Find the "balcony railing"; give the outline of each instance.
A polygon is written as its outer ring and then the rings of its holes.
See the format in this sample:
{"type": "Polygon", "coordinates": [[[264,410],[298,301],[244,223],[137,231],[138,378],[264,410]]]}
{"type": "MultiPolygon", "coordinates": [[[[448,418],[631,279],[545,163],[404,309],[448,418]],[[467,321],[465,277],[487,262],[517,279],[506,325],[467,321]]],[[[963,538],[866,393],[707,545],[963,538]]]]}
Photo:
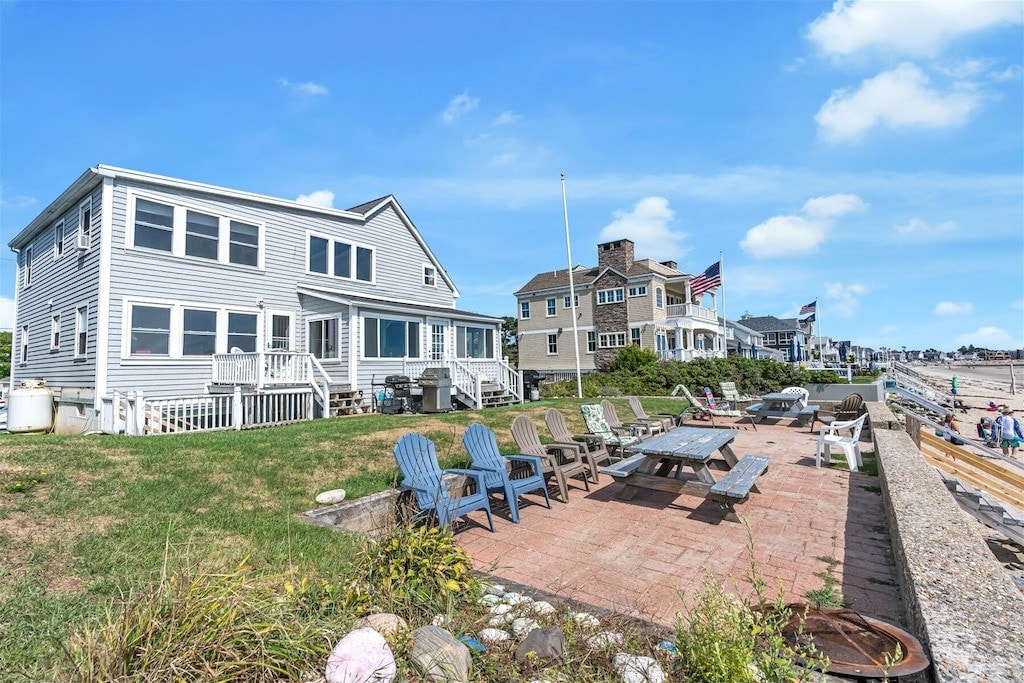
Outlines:
{"type": "Polygon", "coordinates": [[[713,309],[709,309],[699,305],[690,303],[691,304],[670,304],[667,308],[667,316],[670,318],[684,317],[696,319],[704,321],[717,322],[718,320],[717,312],[713,309]]]}

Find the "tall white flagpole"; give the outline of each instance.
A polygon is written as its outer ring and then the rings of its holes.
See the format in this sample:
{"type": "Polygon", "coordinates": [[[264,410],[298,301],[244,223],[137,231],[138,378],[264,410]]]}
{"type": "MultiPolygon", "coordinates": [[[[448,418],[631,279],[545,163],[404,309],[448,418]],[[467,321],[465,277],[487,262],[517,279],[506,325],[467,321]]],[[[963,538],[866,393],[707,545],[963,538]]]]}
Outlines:
{"type": "Polygon", "coordinates": [[[573,343],[575,355],[575,363],[577,378],[577,386],[578,398],[582,400],[582,385],[577,323],[576,300],[574,287],[573,268],[571,252],[568,216],[564,173],[561,173],[561,182],[566,244],[571,308],[573,328],[573,343]]]}
{"type": "Polygon", "coordinates": [[[823,342],[823,334],[819,316],[818,304],[818,300],[816,297],[815,304],[815,310],[814,317],[819,339],[819,360],[824,369],[823,342]]]}
{"type": "Polygon", "coordinates": [[[723,252],[720,251],[719,267],[722,296],[722,308],[723,330],[723,357],[728,357],[727,330],[726,305],[726,300],[724,282],[724,259],[723,252]]]}

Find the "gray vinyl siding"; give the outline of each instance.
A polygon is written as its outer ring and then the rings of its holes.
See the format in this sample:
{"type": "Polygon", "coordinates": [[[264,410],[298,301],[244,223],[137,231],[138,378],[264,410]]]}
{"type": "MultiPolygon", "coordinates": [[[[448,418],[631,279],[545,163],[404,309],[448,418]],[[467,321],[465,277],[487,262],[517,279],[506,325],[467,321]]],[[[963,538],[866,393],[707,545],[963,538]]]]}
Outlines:
{"type": "Polygon", "coordinates": [[[312,320],[317,320],[332,317],[338,319],[338,359],[320,359],[321,364],[330,376],[333,385],[349,385],[348,368],[349,336],[349,306],[305,295],[300,295],[303,316],[297,322],[298,330],[296,330],[297,348],[307,350],[306,341],[308,334],[308,323],[312,320]]]}
{"type": "MultiPolygon", "coordinates": [[[[212,376],[210,360],[163,358],[157,361],[122,358],[125,323],[124,300],[150,299],[250,313],[259,313],[258,299],[263,301],[263,310],[295,310],[297,350],[305,351],[306,317],[338,310],[347,354],[348,319],[341,305],[319,309],[311,297],[298,297],[296,286],[307,285],[356,295],[442,306],[454,306],[453,292],[438,274],[436,288],[422,285],[422,266],[430,261],[426,253],[391,206],[377,213],[364,225],[360,221],[189,191],[177,191],[118,179],[114,188],[110,306],[110,351],[108,381],[109,389],[140,390],[151,395],[203,393],[212,376]],[[263,270],[135,248],[126,248],[127,231],[132,229],[133,217],[128,215],[130,190],[162,203],[190,208],[262,226],[265,266],[263,270]],[[307,273],[307,237],[308,231],[374,248],[374,282],[370,283],[307,273]]],[[[334,381],[347,382],[347,363],[331,364],[330,372],[334,381]]]]}
{"type": "Polygon", "coordinates": [[[31,241],[33,257],[31,285],[23,286],[23,273],[26,249],[22,249],[18,256],[18,304],[14,335],[14,361],[12,373],[15,383],[28,379],[42,378],[47,385],[53,387],[95,387],[98,284],[102,198],[102,184],[99,184],[60,216],[55,216],[53,221],[31,241]],[[77,251],[76,238],[79,223],[79,208],[87,196],[92,198],[92,245],[88,251],[77,251]],[[86,357],[74,358],[77,308],[87,306],[89,311],[86,357]],[[60,219],[64,219],[64,250],[61,256],[54,258],[55,228],[60,219]],[[51,350],[51,317],[60,314],[60,350],[51,350]],[[21,332],[24,325],[29,325],[28,363],[20,364],[21,332]]]}

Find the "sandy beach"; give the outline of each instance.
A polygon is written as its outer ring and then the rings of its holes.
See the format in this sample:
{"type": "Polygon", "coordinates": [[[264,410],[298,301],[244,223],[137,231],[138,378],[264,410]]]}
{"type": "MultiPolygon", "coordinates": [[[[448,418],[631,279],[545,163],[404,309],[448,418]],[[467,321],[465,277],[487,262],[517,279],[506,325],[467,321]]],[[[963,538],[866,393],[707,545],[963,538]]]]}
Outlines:
{"type": "Polygon", "coordinates": [[[1009,363],[995,364],[975,364],[949,364],[913,365],[909,367],[935,388],[937,396],[949,400],[952,376],[956,376],[958,380],[958,397],[967,409],[967,414],[957,411],[957,419],[964,434],[972,437],[976,434],[974,426],[982,417],[992,417],[997,414],[987,410],[989,402],[1010,406],[1019,420],[1024,420],[1024,363],[1014,363],[1013,370],[1016,380],[1016,394],[1011,394],[1011,367],[1009,363]]]}

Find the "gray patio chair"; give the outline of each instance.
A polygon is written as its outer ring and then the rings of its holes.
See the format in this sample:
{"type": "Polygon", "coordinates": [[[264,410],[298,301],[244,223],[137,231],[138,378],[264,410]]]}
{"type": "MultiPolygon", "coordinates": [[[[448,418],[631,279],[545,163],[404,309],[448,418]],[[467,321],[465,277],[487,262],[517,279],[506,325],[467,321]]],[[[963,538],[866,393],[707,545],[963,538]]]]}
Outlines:
{"type": "Polygon", "coordinates": [[[610,453],[620,455],[624,449],[641,441],[638,437],[628,433],[616,433],[605,419],[602,407],[598,404],[584,404],[580,406],[582,415],[589,431],[593,434],[601,436],[610,453]]]}
{"type": "Polygon", "coordinates": [[[669,414],[660,414],[648,415],[638,397],[629,397],[628,403],[634,415],[638,421],[648,424],[660,424],[662,431],[667,431],[677,425],[677,416],[669,414]]]}
{"type": "Polygon", "coordinates": [[[601,401],[601,406],[605,419],[614,432],[621,433],[630,433],[642,440],[647,438],[655,433],[654,426],[659,433],[661,429],[660,423],[655,426],[642,422],[627,422],[623,423],[619,418],[613,404],[606,399],[601,401]]]}
{"type": "Polygon", "coordinates": [[[512,436],[520,452],[527,455],[540,456],[544,477],[554,476],[564,503],[568,501],[568,479],[580,476],[587,491],[589,491],[588,473],[596,479],[597,473],[596,465],[591,469],[584,463],[581,447],[577,444],[543,444],[540,440],[535,425],[528,415],[519,415],[513,421],[511,427],[512,436]]]}
{"type": "Polygon", "coordinates": [[[549,408],[545,415],[545,423],[554,442],[558,444],[577,444],[583,447],[583,454],[595,475],[595,484],[597,480],[597,465],[610,464],[617,459],[610,453],[602,436],[595,434],[572,434],[566,424],[564,415],[555,408],[549,408]]]}

